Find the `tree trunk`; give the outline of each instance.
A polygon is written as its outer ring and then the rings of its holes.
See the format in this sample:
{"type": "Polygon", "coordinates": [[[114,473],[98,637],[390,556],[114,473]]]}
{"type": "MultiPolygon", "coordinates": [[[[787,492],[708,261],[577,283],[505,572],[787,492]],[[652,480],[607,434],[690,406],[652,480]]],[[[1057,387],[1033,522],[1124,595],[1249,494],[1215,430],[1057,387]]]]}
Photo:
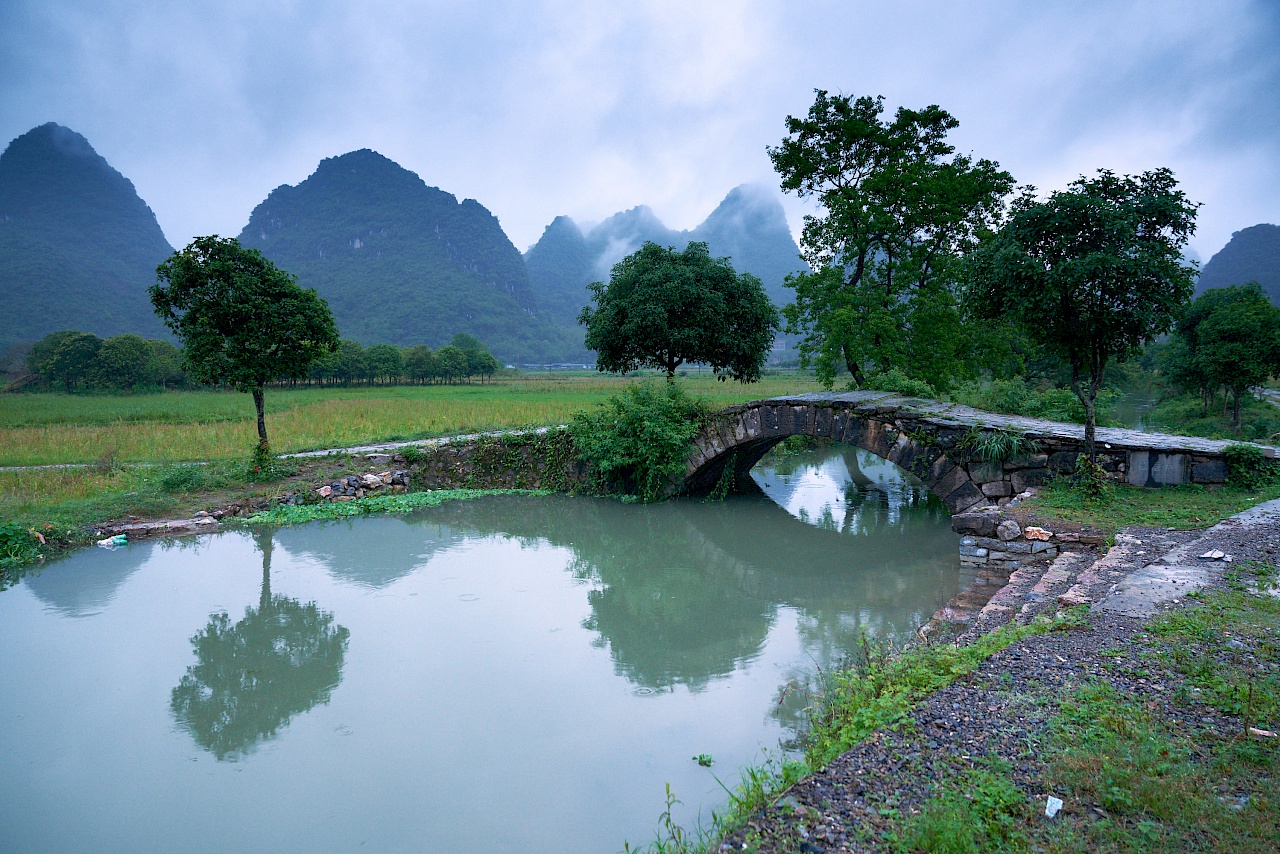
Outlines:
{"type": "Polygon", "coordinates": [[[1233,419],[1232,426],[1238,431],[1241,424],[1241,401],[1242,389],[1235,389],[1233,392],[1233,419]]]}
{"type": "Polygon", "coordinates": [[[847,346],[842,346],[842,352],[846,368],[849,372],[856,387],[861,388],[865,380],[865,378],[856,359],[855,359],[847,346]]]}
{"type": "Polygon", "coordinates": [[[1072,365],[1071,384],[1085,411],[1086,418],[1084,440],[1086,453],[1090,463],[1096,465],[1096,395],[1101,382],[1101,370],[1095,376],[1092,371],[1087,389],[1081,387],[1079,367],[1072,365]]]}
{"type": "Polygon", "coordinates": [[[264,398],[264,387],[260,386],[252,390],[252,394],[256,410],[257,420],[257,430],[259,438],[258,449],[264,455],[269,454],[269,443],[265,423],[264,398]]]}

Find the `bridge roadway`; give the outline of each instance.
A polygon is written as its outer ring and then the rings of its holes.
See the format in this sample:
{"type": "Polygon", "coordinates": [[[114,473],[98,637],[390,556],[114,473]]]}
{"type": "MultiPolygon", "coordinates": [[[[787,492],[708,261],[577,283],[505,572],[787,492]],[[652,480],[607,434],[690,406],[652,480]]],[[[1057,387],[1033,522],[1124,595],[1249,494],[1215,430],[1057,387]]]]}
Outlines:
{"type": "MultiPolygon", "coordinates": [[[[1084,426],[1040,419],[994,414],[959,405],[877,391],[852,391],[785,396],[731,406],[715,414],[695,438],[682,481],[672,484],[674,493],[705,494],[725,485],[726,479],[741,480],[769,449],[791,435],[823,437],[863,448],[917,475],[956,514],[984,504],[996,504],[1048,479],[1055,472],[1071,471],[1084,446],[1084,426]],[[982,461],[975,452],[980,437],[997,432],[1018,434],[1034,441],[1038,452],[1012,460],[982,461]]],[[[1100,464],[1118,481],[1148,487],[1187,483],[1220,484],[1226,481],[1225,448],[1239,443],[1101,427],[1096,434],[1100,464]]],[[[1269,459],[1277,456],[1277,448],[1258,445],[1269,459]]]]}

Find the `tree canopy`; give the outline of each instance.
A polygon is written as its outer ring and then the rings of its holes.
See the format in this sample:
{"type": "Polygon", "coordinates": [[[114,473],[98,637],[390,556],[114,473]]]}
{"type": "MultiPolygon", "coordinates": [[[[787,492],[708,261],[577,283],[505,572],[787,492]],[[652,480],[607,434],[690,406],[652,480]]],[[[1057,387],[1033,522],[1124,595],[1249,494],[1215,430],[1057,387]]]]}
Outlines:
{"type": "Polygon", "coordinates": [[[818,200],[822,213],[805,217],[800,247],[813,272],[791,278],[796,300],[784,309],[789,334],[802,334],[801,363],[813,363],[820,379],[830,386],[839,367],[846,367],[857,386],[865,382],[870,372],[900,369],[913,378],[945,386],[954,375],[971,374],[975,346],[962,322],[955,290],[957,258],[996,222],[1014,179],[994,162],[956,154],[945,137],[959,122],[936,104],[919,110],[900,108],[891,120],[882,120],[883,98],[842,96],[819,90],[807,118],[787,117],[788,138],[768,151],[785,191],[818,200]]]}
{"type": "Polygon", "coordinates": [[[338,332],[327,304],[312,290],[299,288],[294,277],[278,268],[256,250],[245,249],[234,239],[223,239],[216,236],[200,237],[157,267],[157,282],[148,290],[154,307],[167,327],[181,340],[187,369],[196,382],[222,383],[252,394],[256,406],[260,455],[269,453],[263,402],[265,384],[282,378],[304,378],[313,360],[338,348],[338,332]]]}
{"type": "Polygon", "coordinates": [[[624,373],[646,367],[664,370],[670,378],[683,363],[709,364],[718,378],[750,382],[758,379],[780,323],[777,312],[765,294],[759,280],[750,274],[737,274],[727,259],[712,259],[705,243],[691,243],[681,252],[649,242],[614,266],[608,283],[596,282],[589,285],[596,307],[583,309],[578,320],[587,327],[586,346],[597,353],[597,369],[624,373]]]}
{"type": "Polygon", "coordinates": [[[1030,187],[1015,200],[1008,221],[969,258],[969,304],[977,316],[1014,322],[1030,337],[1071,365],[1071,385],[1084,406],[1086,418],[1085,440],[1091,462],[1095,459],[1096,400],[1107,364],[1134,356],[1146,342],[1167,331],[1193,291],[1195,268],[1184,263],[1182,250],[1194,229],[1197,206],[1186,199],[1170,169],[1156,169],[1137,176],[1119,175],[1104,169],[1040,200],[1030,187]]]}

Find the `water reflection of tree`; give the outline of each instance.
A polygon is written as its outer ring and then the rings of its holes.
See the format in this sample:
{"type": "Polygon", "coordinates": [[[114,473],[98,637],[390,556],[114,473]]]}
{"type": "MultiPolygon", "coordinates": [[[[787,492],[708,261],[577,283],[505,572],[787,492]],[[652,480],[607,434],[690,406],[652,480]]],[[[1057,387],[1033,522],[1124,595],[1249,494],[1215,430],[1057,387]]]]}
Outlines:
{"type": "Polygon", "coordinates": [[[329,700],[332,690],[339,684],[349,636],[347,629],[334,623],[333,615],[320,610],[315,603],[306,603],[270,593],[272,533],[264,530],[255,535],[262,555],[263,577],[258,609],[247,608],[244,618],[232,625],[227,612],[212,614],[207,625],[191,639],[197,659],[171,693],[171,710],[179,724],[219,760],[234,759],[252,752],[256,745],[271,738],[295,716],[329,700]]]}
{"type": "Polygon", "coordinates": [[[639,511],[616,520],[593,537],[576,539],[572,572],[595,585],[588,595],[592,613],[583,627],[599,633],[597,645],[608,648],[618,671],[636,684],[659,690],[681,683],[697,690],[716,676],[731,673],[740,662],[758,653],[772,624],[775,608],[767,596],[763,596],[751,574],[699,540],[696,529],[668,513],[639,511]]]}
{"type": "Polygon", "coordinates": [[[799,521],[762,494],[732,497],[724,502],[678,501],[644,507],[589,499],[508,497],[442,505],[420,515],[421,522],[554,544],[573,550],[572,573],[592,584],[586,628],[598,633],[597,644],[608,648],[618,671],[637,685],[663,690],[681,684],[697,688],[758,654],[781,606],[795,607],[804,648],[824,668],[842,656],[860,632],[905,636],[951,594],[956,574],[953,535],[926,512],[891,514],[871,509],[889,499],[870,488],[859,495],[864,511],[855,530],[873,530],[876,536],[857,538],[848,530],[823,530],[799,521]],[[921,602],[920,588],[936,590],[935,601],[921,602]]]}

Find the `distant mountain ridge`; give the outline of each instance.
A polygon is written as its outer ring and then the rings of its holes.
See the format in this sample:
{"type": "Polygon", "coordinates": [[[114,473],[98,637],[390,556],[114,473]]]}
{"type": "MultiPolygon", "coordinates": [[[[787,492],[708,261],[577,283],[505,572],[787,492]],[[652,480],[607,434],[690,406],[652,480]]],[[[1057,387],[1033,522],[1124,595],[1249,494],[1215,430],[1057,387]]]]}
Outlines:
{"type": "Polygon", "coordinates": [[[1230,241],[1203,266],[1196,287],[1197,295],[1207,289],[1242,284],[1252,281],[1260,283],[1274,305],[1280,306],[1280,226],[1269,224],[1258,224],[1234,233],[1230,241]]]}
{"type": "Polygon", "coordinates": [[[129,332],[152,336],[165,333],[148,300],[147,288],[155,282],[155,269],[172,251],[152,211],[138,195],[133,184],[96,152],[85,137],[63,126],[48,122],[14,139],[0,156],[0,305],[4,305],[0,344],[34,340],[59,329],[78,329],[104,337],[129,332]]]}
{"type": "Polygon", "coordinates": [[[491,212],[473,199],[458,200],[452,194],[428,185],[417,175],[372,150],[364,149],[321,161],[314,173],[296,186],[278,186],[253,212],[239,239],[243,245],[258,249],[328,301],[343,336],[365,343],[442,346],[459,332],[479,337],[500,359],[531,361],[553,358],[574,346],[570,331],[540,318],[523,259],[491,212]]]}
{"type": "Polygon", "coordinates": [[[729,257],[738,272],[749,272],[759,278],[771,300],[780,306],[790,301],[793,293],[782,285],[787,275],[808,269],[791,234],[780,201],[771,189],[757,185],[742,185],[732,190],[706,219],[691,231],[676,231],[665,226],[649,207],[643,205],[615,214],[584,233],[570,217],[558,216],[524,255],[534,295],[549,316],[563,323],[576,322],[576,317],[589,300],[586,285],[594,281],[607,281],[612,265],[648,241],[681,249],[692,241],[706,242],[713,257],[729,257]]]}

